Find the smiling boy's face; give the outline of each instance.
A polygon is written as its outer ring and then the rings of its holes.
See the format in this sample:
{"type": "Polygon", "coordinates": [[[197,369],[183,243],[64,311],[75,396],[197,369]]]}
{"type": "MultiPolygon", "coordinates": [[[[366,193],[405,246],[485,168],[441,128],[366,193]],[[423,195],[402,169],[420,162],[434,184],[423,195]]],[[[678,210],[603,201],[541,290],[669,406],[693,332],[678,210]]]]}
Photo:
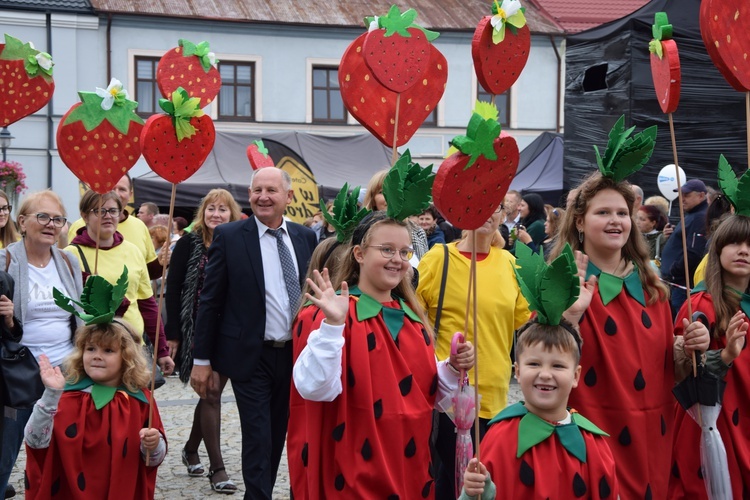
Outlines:
{"type": "Polygon", "coordinates": [[[515,364],[515,375],[523,393],[526,408],[539,417],[552,422],[563,420],[566,416],[566,410],[569,396],[572,389],[578,386],[581,370],[572,352],[565,352],[555,347],[548,349],[540,342],[524,347],[515,364]]]}

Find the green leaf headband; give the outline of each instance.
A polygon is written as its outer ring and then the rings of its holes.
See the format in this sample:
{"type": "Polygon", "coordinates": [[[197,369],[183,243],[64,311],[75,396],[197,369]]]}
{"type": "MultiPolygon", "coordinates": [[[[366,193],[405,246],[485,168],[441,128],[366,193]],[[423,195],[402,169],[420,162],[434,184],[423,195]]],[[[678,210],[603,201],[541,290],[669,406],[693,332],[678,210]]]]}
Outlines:
{"type": "Polygon", "coordinates": [[[669,24],[666,12],[655,12],[654,24],[652,26],[652,32],[653,38],[649,44],[649,52],[657,55],[661,60],[663,57],[662,41],[672,39],[673,31],[673,26],[669,24]]]}
{"type": "Polygon", "coordinates": [[[53,297],[56,305],[66,311],[80,318],[86,325],[110,323],[113,319],[116,311],[121,304],[127,290],[128,284],[127,278],[128,274],[127,268],[125,266],[121,275],[114,286],[101,276],[91,275],[87,280],[81,295],[80,302],[66,296],[56,288],[53,288],[53,297]],[[82,312],[75,308],[73,304],[79,306],[82,312]]]}
{"type": "Polygon", "coordinates": [[[720,156],[718,168],[718,185],[726,197],[735,208],[735,213],[741,215],[750,217],[750,177],[747,170],[738,178],[723,154],[720,156]]]}
{"type": "Polygon", "coordinates": [[[390,170],[383,181],[382,191],[387,203],[387,215],[398,220],[403,220],[412,215],[420,214],[429,207],[432,199],[431,193],[435,175],[432,171],[432,165],[423,168],[417,163],[411,161],[410,151],[407,149],[390,170]]]}
{"type": "Polygon", "coordinates": [[[325,206],[323,199],[320,200],[320,208],[326,222],[335,228],[337,241],[343,243],[351,239],[354,230],[363,218],[372,211],[366,208],[358,209],[358,195],[360,191],[360,186],[355,187],[349,194],[349,186],[346,182],[335,198],[333,204],[333,215],[329,214],[325,206]]]}
{"type": "Polygon", "coordinates": [[[515,272],[522,293],[528,302],[530,309],[537,312],[537,319],[540,324],[553,325],[559,325],[564,311],[568,309],[578,298],[580,286],[578,270],[573,253],[570,247],[567,243],[561,254],[549,264],[545,262],[543,256],[532,251],[528,246],[520,242],[516,245],[516,267],[515,272]]]}
{"type": "Polygon", "coordinates": [[[625,115],[622,115],[615,124],[609,134],[609,139],[605,153],[602,157],[596,144],[594,148],[599,168],[603,176],[611,178],[616,182],[620,182],[630,175],[641,169],[651,157],[656,142],[657,129],[655,125],[645,129],[631,138],[629,137],[635,129],[635,125],[626,131],[624,127],[625,115]]]}

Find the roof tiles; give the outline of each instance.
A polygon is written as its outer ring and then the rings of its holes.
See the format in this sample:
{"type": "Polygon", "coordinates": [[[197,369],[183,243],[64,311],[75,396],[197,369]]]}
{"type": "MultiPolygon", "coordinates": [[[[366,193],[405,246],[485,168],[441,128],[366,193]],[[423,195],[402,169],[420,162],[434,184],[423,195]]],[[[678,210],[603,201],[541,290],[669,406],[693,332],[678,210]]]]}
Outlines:
{"type": "Polygon", "coordinates": [[[649,0],[533,0],[546,14],[557,22],[568,33],[577,33],[626,16],[647,4],[649,0]]]}
{"type": "Polygon", "coordinates": [[[63,12],[93,13],[91,2],[87,0],[2,0],[0,8],[42,11],[63,12]]]}

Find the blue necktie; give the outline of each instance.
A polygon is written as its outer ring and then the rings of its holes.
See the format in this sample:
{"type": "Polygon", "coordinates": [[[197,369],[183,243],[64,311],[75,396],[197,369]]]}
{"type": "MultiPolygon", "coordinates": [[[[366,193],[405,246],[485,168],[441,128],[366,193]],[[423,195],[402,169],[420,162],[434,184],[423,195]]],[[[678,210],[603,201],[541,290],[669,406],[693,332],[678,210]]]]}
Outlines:
{"type": "Polygon", "coordinates": [[[280,261],[283,273],[285,283],[289,299],[290,310],[293,315],[299,304],[299,300],[301,293],[300,286],[295,267],[291,254],[287,246],[283,240],[283,229],[280,228],[276,230],[269,229],[266,231],[276,238],[280,261]]]}

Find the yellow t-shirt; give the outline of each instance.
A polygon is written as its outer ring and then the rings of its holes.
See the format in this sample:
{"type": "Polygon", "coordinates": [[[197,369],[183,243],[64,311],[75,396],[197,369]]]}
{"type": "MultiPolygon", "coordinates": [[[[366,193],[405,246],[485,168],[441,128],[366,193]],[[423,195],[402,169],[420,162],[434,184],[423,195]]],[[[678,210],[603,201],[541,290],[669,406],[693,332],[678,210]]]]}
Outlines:
{"type": "MultiPolygon", "coordinates": [[[[126,297],[131,303],[123,316],[124,320],[128,321],[139,334],[144,334],[144,321],[138,308],[137,300],[151,298],[153,294],[146,264],[139,250],[131,243],[124,240],[121,244],[107,250],[100,249],[97,266],[97,273],[111,283],[116,283],[123,271],[123,266],[128,268],[128,285],[126,297]]],[[[94,271],[95,259],[95,248],[80,245],[80,247],[92,272],[94,271]]],[[[82,270],[84,266],[77,248],[71,245],[65,249],[78,259],[82,270]]]]}
{"type": "MultiPolygon", "coordinates": [[[[507,395],[511,373],[510,353],[514,331],[528,320],[530,316],[527,302],[521,293],[514,272],[515,258],[507,251],[492,247],[490,252],[484,260],[477,262],[477,324],[478,345],[473,338],[473,318],[470,313],[467,339],[475,343],[479,375],[479,392],[482,396],[479,414],[480,418],[491,419],[507,405],[507,395]]],[[[450,243],[446,284],[436,351],[439,360],[449,357],[451,340],[455,332],[464,331],[464,326],[469,278],[470,259],[460,254],[455,243],[450,243]]],[[[443,245],[435,245],[421,260],[418,267],[419,274],[418,299],[427,311],[430,322],[434,324],[437,311],[444,258],[443,245]]],[[[473,385],[473,369],[468,378],[473,385]]]]}
{"type": "MultiPolygon", "coordinates": [[[[156,260],[156,255],[153,243],[148,229],[144,223],[139,219],[130,214],[126,219],[118,224],[117,231],[121,233],[125,241],[129,242],[139,248],[144,256],[146,264],[156,260]]],[[[85,226],[83,219],[79,219],[72,223],[68,232],[68,241],[72,241],[76,236],[79,229],[85,226]]]]}
{"type": "Polygon", "coordinates": [[[708,255],[709,254],[705,254],[694,273],[694,279],[693,283],[695,284],[699,283],[705,279],[705,271],[707,263],[708,255]]]}

